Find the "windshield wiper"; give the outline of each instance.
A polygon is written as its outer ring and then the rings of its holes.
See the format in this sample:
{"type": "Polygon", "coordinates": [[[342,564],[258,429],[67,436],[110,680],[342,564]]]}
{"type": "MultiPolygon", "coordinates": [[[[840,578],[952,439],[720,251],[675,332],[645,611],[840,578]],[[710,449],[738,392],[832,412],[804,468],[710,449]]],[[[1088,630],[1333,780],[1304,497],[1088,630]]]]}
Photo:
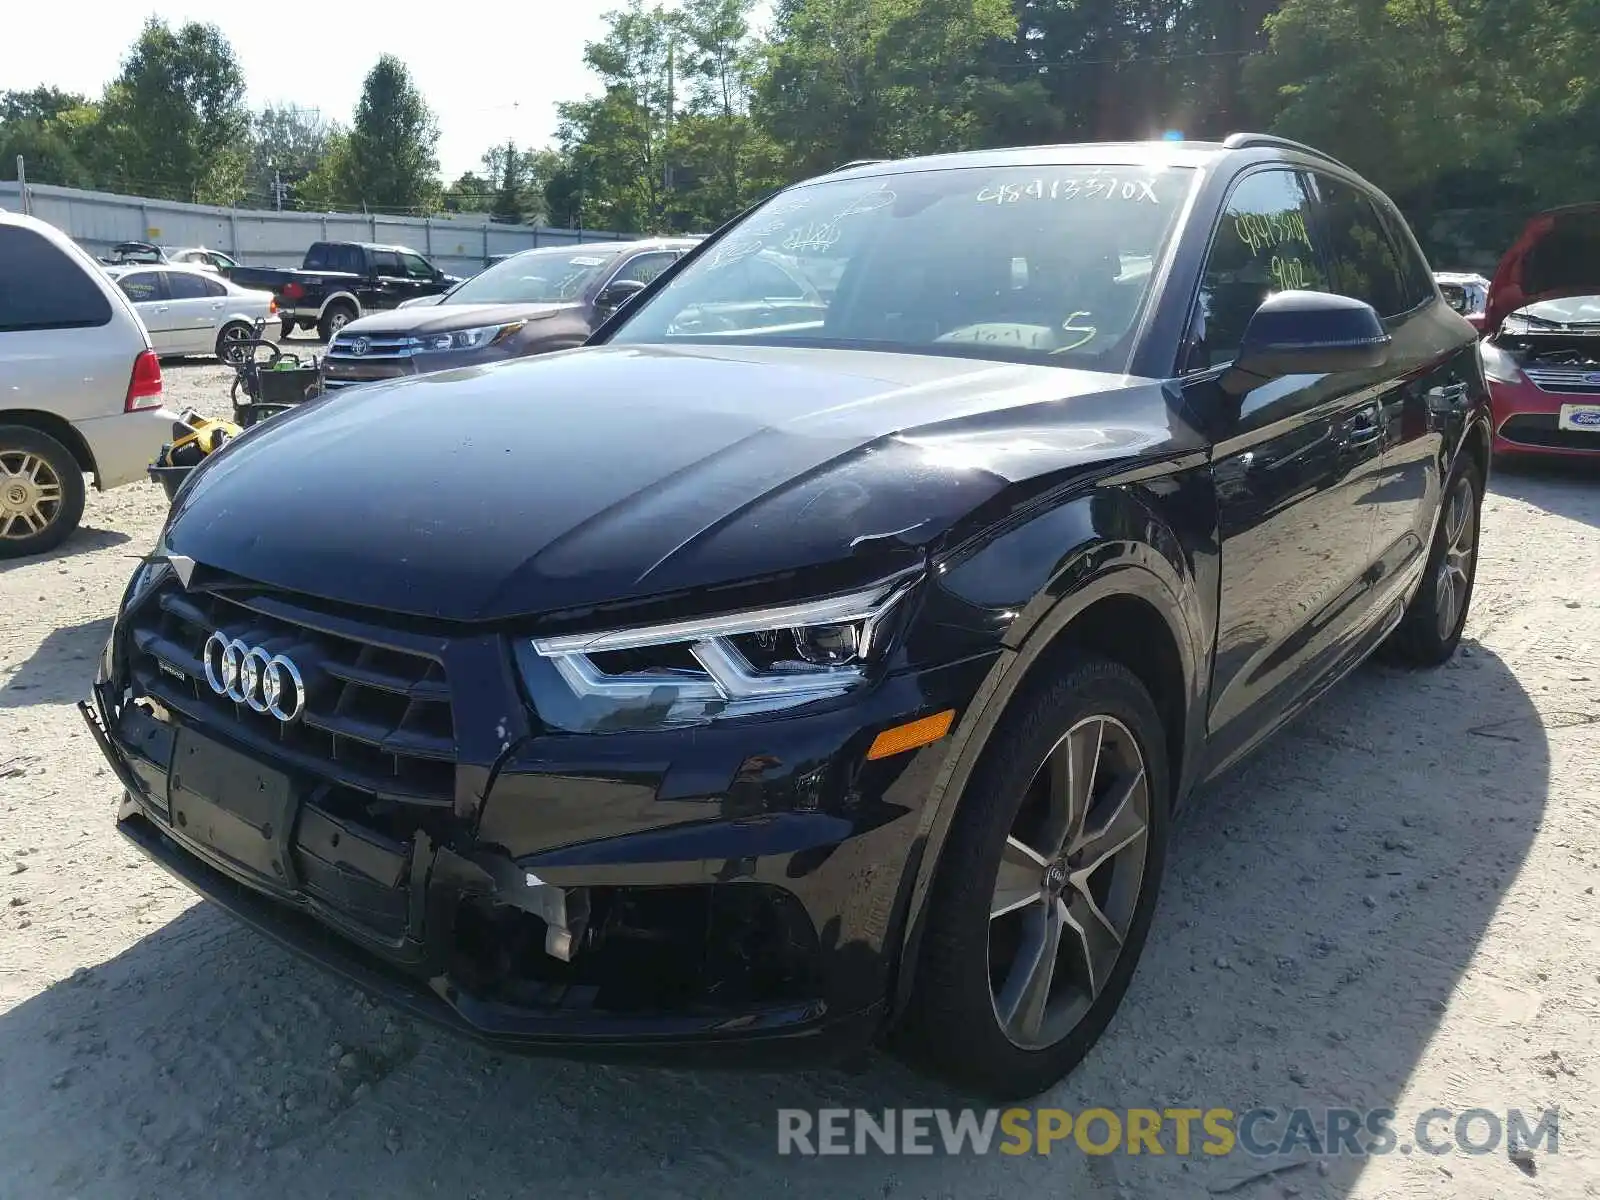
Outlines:
{"type": "Polygon", "coordinates": [[[1512,319],[1518,320],[1547,329],[1561,329],[1567,327],[1569,323],[1530,314],[1513,314],[1512,319]]]}

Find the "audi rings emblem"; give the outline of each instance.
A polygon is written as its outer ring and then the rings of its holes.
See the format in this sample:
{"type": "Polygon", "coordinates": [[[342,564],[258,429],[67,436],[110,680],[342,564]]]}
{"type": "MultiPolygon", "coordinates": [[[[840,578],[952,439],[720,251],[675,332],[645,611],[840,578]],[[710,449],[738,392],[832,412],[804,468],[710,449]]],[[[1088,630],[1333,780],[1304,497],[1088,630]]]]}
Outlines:
{"type": "Polygon", "coordinates": [[[304,681],[296,665],[285,655],[271,653],[259,645],[252,647],[240,639],[230,639],[220,632],[214,632],[206,642],[203,653],[205,678],[214,692],[235,702],[246,704],[253,712],[269,714],[285,724],[301,717],[305,701],[304,681]]]}

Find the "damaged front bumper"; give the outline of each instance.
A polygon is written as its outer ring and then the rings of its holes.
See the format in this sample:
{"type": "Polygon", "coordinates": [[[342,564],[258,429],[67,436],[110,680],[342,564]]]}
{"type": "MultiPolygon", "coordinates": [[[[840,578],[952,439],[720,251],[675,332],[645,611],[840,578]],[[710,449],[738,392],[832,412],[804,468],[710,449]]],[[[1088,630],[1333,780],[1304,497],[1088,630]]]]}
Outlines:
{"type": "MultiPolygon", "coordinates": [[[[939,746],[860,769],[875,713],[833,712],[781,722],[783,753],[747,756],[740,771],[708,794],[667,798],[659,743],[623,748],[624,770],[598,764],[581,739],[535,739],[509,753],[483,799],[481,818],[471,827],[379,831],[333,801],[324,782],[146,698],[120,697],[103,678],[80,710],[127,794],[118,813],[119,831],[150,858],[250,926],[418,1016],[512,1050],[628,1060],[764,1065],[813,1064],[863,1049],[880,1029],[917,849],[918,814],[940,759],[939,746]]],[[[928,707],[928,686],[969,694],[985,664],[971,663],[883,688],[875,705],[885,717],[928,707]]],[[[700,763],[715,760],[719,737],[734,751],[732,731],[700,735],[700,763]]]]}

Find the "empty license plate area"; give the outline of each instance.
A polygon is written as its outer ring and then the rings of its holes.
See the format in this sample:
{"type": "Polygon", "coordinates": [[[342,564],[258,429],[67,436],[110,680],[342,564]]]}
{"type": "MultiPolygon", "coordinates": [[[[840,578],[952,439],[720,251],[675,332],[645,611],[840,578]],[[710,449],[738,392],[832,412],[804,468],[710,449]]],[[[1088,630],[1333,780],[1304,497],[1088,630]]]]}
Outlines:
{"type": "Polygon", "coordinates": [[[279,887],[295,886],[289,849],[298,798],[290,776],[190,729],[181,727],[176,737],[169,783],[170,820],[181,834],[206,846],[227,859],[279,887]]]}

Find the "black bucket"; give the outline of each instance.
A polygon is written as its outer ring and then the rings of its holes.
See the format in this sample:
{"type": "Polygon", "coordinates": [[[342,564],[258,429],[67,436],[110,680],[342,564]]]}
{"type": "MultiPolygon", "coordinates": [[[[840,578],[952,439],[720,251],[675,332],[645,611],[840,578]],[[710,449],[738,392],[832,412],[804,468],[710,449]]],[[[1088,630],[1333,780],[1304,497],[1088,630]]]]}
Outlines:
{"type": "Polygon", "coordinates": [[[149,478],[161,486],[170,504],[174,499],[180,487],[194,467],[189,465],[179,466],[167,466],[151,465],[148,469],[149,478]]]}

